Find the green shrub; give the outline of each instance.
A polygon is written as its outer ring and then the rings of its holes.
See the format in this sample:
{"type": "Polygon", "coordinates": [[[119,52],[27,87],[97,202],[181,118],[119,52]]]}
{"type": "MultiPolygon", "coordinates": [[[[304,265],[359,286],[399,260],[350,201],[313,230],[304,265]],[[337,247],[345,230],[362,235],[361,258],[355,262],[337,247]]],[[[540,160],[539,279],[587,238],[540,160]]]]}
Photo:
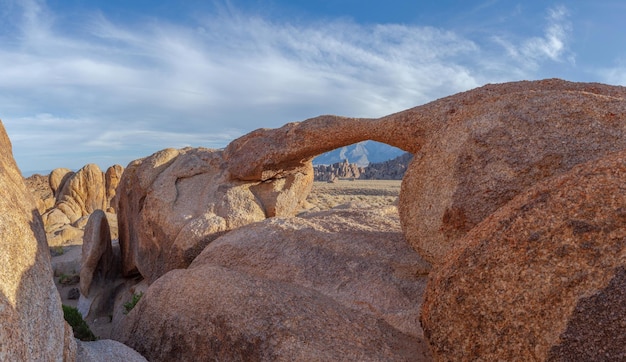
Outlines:
{"type": "Polygon", "coordinates": [[[62,284],[66,285],[77,284],[80,280],[79,275],[75,274],[67,275],[69,274],[62,273],[59,277],[59,283],[62,284]]]}
{"type": "Polygon", "coordinates": [[[64,319],[69,323],[73,330],[74,337],[79,339],[83,341],[96,341],[96,336],[92,332],[87,324],[83,319],[80,313],[76,308],[66,305],[62,305],[63,310],[64,314],[64,319]]]}
{"type": "Polygon", "coordinates": [[[50,247],[51,256],[59,256],[64,254],[65,250],[63,246],[53,246],[55,247],[50,247]]]}
{"type": "Polygon", "coordinates": [[[141,292],[137,294],[133,293],[133,297],[132,297],[131,301],[128,302],[124,304],[125,311],[124,314],[128,314],[135,306],[139,301],[143,295],[143,292],[141,292]]]}

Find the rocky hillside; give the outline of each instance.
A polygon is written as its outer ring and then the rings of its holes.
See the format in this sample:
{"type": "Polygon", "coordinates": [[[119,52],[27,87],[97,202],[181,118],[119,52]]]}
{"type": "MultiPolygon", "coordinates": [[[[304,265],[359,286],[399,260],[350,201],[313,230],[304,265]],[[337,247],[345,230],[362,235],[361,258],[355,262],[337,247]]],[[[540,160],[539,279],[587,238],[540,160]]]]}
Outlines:
{"type": "Polygon", "coordinates": [[[410,163],[413,158],[412,154],[407,152],[393,159],[383,162],[373,163],[366,167],[359,178],[369,180],[401,180],[403,177],[410,163]]]}
{"type": "Polygon", "coordinates": [[[404,175],[413,156],[407,152],[393,159],[382,162],[372,163],[365,167],[360,166],[356,163],[349,163],[347,159],[342,162],[335,163],[331,165],[318,165],[314,166],[314,181],[332,181],[336,179],[352,179],[375,180],[401,180],[404,175]]]}

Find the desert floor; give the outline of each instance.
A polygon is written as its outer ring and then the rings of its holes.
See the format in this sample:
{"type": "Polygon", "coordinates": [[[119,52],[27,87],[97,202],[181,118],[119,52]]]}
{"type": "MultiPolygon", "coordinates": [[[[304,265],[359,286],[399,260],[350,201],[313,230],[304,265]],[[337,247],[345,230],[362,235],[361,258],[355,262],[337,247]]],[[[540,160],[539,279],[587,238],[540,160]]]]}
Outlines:
{"type": "Polygon", "coordinates": [[[401,185],[401,180],[340,180],[333,183],[323,182],[314,182],[313,188],[307,199],[310,204],[309,206],[324,210],[343,204],[351,202],[362,202],[372,206],[396,205],[401,185]]]}

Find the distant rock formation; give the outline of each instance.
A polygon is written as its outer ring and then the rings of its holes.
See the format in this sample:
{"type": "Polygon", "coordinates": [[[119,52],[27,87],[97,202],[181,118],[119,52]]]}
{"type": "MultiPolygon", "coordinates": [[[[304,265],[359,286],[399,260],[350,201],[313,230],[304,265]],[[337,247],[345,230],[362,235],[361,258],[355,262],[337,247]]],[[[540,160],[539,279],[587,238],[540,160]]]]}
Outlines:
{"type": "Polygon", "coordinates": [[[75,222],[82,217],[89,215],[96,210],[106,210],[107,206],[105,181],[104,174],[96,164],[88,164],[67,179],[57,197],[57,202],[54,207],[63,212],[69,219],[71,223],[75,222]]]}
{"type": "Polygon", "coordinates": [[[366,167],[361,174],[360,178],[368,180],[402,180],[410,163],[413,159],[413,155],[409,153],[405,153],[395,158],[387,161],[377,163],[373,163],[366,167]]]}
{"type": "Polygon", "coordinates": [[[52,190],[49,186],[48,177],[38,174],[34,174],[24,179],[25,184],[28,189],[34,197],[36,202],[39,213],[42,214],[54,206],[55,200],[52,190]]]}
{"type": "Polygon", "coordinates": [[[326,166],[322,165],[314,166],[314,181],[331,181],[338,178],[345,178],[356,179],[360,178],[364,168],[352,163],[352,164],[345,160],[345,161],[326,166]]]}
{"type": "Polygon", "coordinates": [[[409,153],[404,153],[396,158],[378,163],[372,163],[365,167],[361,167],[356,164],[345,161],[329,165],[314,165],[314,181],[331,181],[337,179],[353,179],[376,180],[401,180],[403,177],[413,156],[409,153]]]}
{"type": "Polygon", "coordinates": [[[275,360],[428,361],[429,353],[423,341],[423,333],[417,321],[426,275],[430,267],[406,243],[402,236],[396,207],[382,209],[347,208],[314,213],[292,218],[277,217],[242,227],[215,240],[185,269],[171,271],[154,282],[114,335],[153,361],[236,360],[275,360]]]}
{"type": "Polygon", "coordinates": [[[63,168],[54,169],[48,176],[34,175],[25,180],[33,194],[38,200],[38,209],[42,216],[49,244],[53,246],[82,243],[83,229],[90,214],[97,210],[107,211],[108,218],[113,220],[111,231],[117,239],[117,222],[114,215],[115,210],[114,204],[115,191],[123,170],[121,165],[110,166],[104,174],[96,164],[89,164],[76,172],[63,168]]]}
{"type": "Polygon", "coordinates": [[[479,360],[618,361],[626,358],[626,192],[623,187],[626,180],[626,150],[604,158],[574,167],[571,171],[536,185],[512,200],[471,230],[459,243],[459,247],[450,253],[429,284],[421,320],[437,360],[479,360]]]}

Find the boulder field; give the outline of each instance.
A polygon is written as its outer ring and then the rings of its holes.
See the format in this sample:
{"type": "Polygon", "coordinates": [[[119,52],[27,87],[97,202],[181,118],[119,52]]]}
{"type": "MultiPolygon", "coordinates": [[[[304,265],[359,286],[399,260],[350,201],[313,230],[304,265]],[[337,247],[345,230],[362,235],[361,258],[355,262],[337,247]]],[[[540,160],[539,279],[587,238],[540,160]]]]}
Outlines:
{"type": "MultiPolygon", "coordinates": [[[[559,360],[622,360],[626,358],[626,211],[626,136],[626,88],[595,83],[578,83],[551,79],[488,85],[377,119],[323,116],[273,129],[259,129],[232,141],[223,151],[203,148],[166,149],[106,173],[86,166],[74,187],[70,170],[59,170],[49,176],[55,207],[45,212],[43,224],[36,210],[51,203],[8,202],[2,207],[10,209],[0,224],[12,238],[0,244],[13,255],[24,248],[27,261],[9,256],[2,267],[3,313],[21,326],[31,309],[54,327],[28,351],[18,346],[0,349],[19,356],[49,349],[58,356],[75,354],[76,345],[58,316],[56,296],[48,288],[49,259],[43,226],[65,223],[87,225],[81,276],[82,293],[111,300],[112,278],[143,279],[144,295],[126,316],[115,309],[113,335],[153,361],[213,359],[224,360],[559,360]],[[398,207],[372,209],[357,204],[322,212],[301,212],[313,181],[312,159],[323,152],[368,139],[394,145],[415,155],[403,179],[398,207]],[[97,210],[116,211],[120,250],[111,243],[105,213],[97,210]],[[77,192],[96,197],[75,203],[77,192]],[[30,291],[29,302],[17,303],[25,290],[30,291]],[[44,305],[54,313],[42,313],[44,305]]],[[[1,175],[7,183],[7,201],[25,193],[8,146],[1,175]]],[[[37,325],[24,326],[15,339],[5,327],[0,332],[1,340],[13,341],[43,334],[37,325]]]]}

